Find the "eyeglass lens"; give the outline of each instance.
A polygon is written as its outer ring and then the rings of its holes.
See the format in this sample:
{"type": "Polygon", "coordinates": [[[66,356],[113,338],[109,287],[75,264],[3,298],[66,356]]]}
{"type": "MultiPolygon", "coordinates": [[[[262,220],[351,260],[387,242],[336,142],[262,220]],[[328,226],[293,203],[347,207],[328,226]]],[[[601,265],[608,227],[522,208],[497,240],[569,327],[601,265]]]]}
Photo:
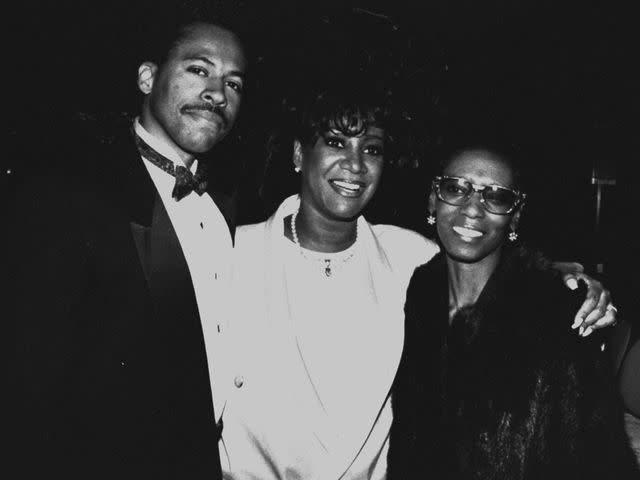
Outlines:
{"type": "MultiPolygon", "coordinates": [[[[515,206],[518,196],[515,192],[507,188],[498,186],[486,186],[480,192],[484,201],[483,204],[489,212],[497,214],[506,214],[515,206]]],[[[458,206],[464,204],[471,197],[474,192],[473,184],[465,180],[451,177],[444,177],[440,180],[438,190],[442,201],[458,206]]]]}

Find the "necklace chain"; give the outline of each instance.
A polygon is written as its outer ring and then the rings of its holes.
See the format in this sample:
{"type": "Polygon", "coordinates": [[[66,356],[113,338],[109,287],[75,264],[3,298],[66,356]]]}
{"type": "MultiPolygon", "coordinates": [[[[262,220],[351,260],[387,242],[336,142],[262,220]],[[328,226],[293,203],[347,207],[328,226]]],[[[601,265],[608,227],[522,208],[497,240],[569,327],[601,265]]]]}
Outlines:
{"type": "MultiPolygon", "coordinates": [[[[318,261],[323,263],[324,273],[326,277],[331,277],[333,273],[338,267],[338,265],[342,265],[348,261],[353,257],[355,252],[351,251],[348,255],[341,259],[341,263],[337,265],[331,263],[336,259],[331,257],[325,258],[311,258],[305,254],[304,250],[300,243],[299,238],[297,233],[296,222],[299,211],[299,208],[291,215],[291,230],[294,243],[298,246],[300,253],[305,259],[313,261],[318,261]]],[[[358,241],[358,230],[356,226],[356,236],[353,246],[358,241]]]]}

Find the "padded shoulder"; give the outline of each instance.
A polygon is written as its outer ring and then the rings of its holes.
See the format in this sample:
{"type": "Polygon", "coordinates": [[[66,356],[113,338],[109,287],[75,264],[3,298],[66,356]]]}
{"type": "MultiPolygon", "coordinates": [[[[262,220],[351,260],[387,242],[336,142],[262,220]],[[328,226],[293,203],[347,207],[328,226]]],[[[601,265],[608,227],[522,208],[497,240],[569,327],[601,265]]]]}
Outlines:
{"type": "Polygon", "coordinates": [[[429,239],[414,231],[391,225],[379,224],[381,225],[372,225],[373,231],[391,266],[401,282],[401,288],[405,290],[414,271],[417,267],[428,262],[439,252],[439,248],[436,243],[429,239]]]}
{"type": "Polygon", "coordinates": [[[259,236],[264,236],[265,230],[266,222],[259,222],[261,223],[250,224],[238,226],[236,230],[235,243],[235,248],[243,248],[248,245],[255,241],[259,236]]]}
{"type": "Polygon", "coordinates": [[[380,224],[372,226],[375,235],[385,252],[393,263],[394,260],[412,264],[414,269],[418,266],[428,262],[440,250],[435,242],[414,231],[392,225],[380,224]]]}

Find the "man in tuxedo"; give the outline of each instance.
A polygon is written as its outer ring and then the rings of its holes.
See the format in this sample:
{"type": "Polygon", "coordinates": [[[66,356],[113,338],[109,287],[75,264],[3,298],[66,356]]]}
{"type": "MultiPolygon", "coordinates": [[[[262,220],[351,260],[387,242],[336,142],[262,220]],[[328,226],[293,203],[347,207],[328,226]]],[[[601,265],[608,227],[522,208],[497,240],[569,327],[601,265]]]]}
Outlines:
{"type": "Polygon", "coordinates": [[[225,328],[233,232],[233,200],[225,193],[211,189],[214,182],[204,174],[204,156],[230,132],[240,108],[246,60],[240,41],[232,31],[218,24],[192,21],[177,27],[174,35],[163,32],[167,43],[152,45],[161,55],[150,55],[138,68],[137,84],[144,97],[140,114],[134,122],[87,137],[72,131],[71,148],[45,152],[56,172],[31,177],[18,188],[11,225],[9,291],[15,341],[16,401],[12,408],[18,478],[216,479],[221,477],[218,448],[225,394],[212,388],[212,373],[224,368],[219,356],[225,328]]]}

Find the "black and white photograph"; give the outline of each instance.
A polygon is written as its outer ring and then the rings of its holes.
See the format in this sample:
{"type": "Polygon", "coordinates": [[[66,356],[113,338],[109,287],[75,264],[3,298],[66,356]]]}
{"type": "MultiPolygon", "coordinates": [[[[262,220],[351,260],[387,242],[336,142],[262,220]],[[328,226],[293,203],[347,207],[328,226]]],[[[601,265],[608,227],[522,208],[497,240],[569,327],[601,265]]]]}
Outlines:
{"type": "Polygon", "coordinates": [[[638,118],[637,37],[631,9],[621,2],[337,0],[84,0],[13,2],[5,7],[5,64],[6,152],[0,164],[0,191],[5,228],[2,236],[4,391],[6,478],[21,480],[48,478],[112,480],[390,480],[420,478],[439,480],[640,479],[640,306],[637,293],[638,238],[633,197],[638,118]]]}

